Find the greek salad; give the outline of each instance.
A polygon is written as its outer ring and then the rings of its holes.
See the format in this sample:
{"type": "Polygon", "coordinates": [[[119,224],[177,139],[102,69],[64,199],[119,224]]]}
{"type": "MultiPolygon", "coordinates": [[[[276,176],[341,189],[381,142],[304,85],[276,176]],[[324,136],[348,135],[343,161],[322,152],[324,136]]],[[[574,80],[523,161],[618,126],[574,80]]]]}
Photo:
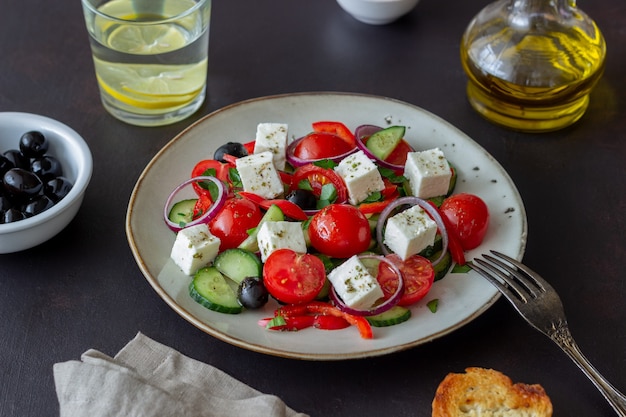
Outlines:
{"type": "MultiPolygon", "coordinates": [[[[479,196],[466,193],[454,194],[457,175],[454,167],[439,148],[415,149],[404,139],[407,127],[362,125],[352,130],[339,121],[312,122],[311,131],[297,138],[286,123],[259,122],[254,141],[225,143],[216,150],[212,158],[195,161],[190,167],[190,176],[171,192],[163,211],[165,223],[176,235],[170,258],[190,277],[189,296],[208,309],[225,314],[239,314],[251,309],[260,309],[273,299],[277,302],[273,315],[258,322],[267,330],[299,330],[311,327],[329,330],[355,326],[363,338],[373,338],[372,328],[396,325],[411,319],[410,306],[425,298],[435,281],[444,277],[455,263],[457,267],[465,265],[464,252],[480,245],[486,233],[489,221],[489,209],[479,196]]],[[[431,300],[429,307],[434,313],[436,300],[431,300]]]]}

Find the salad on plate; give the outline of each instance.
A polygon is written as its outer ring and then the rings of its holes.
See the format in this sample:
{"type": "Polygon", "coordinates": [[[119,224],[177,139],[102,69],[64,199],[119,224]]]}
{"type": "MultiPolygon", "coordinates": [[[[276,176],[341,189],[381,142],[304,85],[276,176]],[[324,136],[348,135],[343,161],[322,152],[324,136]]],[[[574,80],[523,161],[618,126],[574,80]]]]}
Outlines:
{"type": "MultiPolygon", "coordinates": [[[[355,326],[363,339],[374,338],[372,327],[397,326],[411,318],[411,306],[427,297],[434,282],[443,278],[452,267],[461,272],[465,261],[464,252],[480,246],[489,225],[489,209],[479,195],[455,192],[456,170],[440,148],[415,149],[404,138],[406,127],[399,125],[388,126],[360,125],[353,131],[340,121],[315,121],[309,132],[293,140],[287,123],[262,122],[258,124],[254,141],[225,143],[216,150],[213,158],[190,162],[189,177],[171,192],[163,210],[164,222],[176,235],[170,258],[189,278],[189,297],[210,310],[226,314],[244,314],[275,302],[274,314],[258,321],[268,331],[305,329],[311,327],[328,330],[355,326]]],[[[427,305],[434,313],[438,299],[431,299],[427,305]]]]}

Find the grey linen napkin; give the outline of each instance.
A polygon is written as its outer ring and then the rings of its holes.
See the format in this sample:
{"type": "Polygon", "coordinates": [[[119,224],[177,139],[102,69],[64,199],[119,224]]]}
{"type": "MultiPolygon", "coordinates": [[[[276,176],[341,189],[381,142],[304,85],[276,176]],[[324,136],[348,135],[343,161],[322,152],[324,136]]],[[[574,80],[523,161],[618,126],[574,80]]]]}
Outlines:
{"type": "Polygon", "coordinates": [[[81,356],[81,361],[71,361],[54,364],[53,370],[61,417],[106,417],[110,416],[141,417],[167,416],[186,417],[246,417],[250,416],[285,417],[309,417],[287,407],[281,399],[273,395],[264,394],[235,379],[224,372],[209,365],[188,357],[139,333],[113,358],[91,348],[81,356]]]}

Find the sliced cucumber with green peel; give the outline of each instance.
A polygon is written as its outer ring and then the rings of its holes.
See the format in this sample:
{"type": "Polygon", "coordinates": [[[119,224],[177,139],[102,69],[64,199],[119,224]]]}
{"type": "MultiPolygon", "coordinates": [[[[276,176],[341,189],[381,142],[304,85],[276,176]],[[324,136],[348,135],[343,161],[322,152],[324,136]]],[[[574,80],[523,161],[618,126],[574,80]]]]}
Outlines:
{"type": "Polygon", "coordinates": [[[168,219],[172,222],[181,226],[187,224],[193,220],[194,209],[197,201],[197,199],[186,199],[178,202],[173,205],[168,214],[168,219]]]}
{"type": "Polygon", "coordinates": [[[253,252],[259,251],[258,245],[257,238],[258,231],[263,223],[267,221],[284,221],[285,217],[282,211],[277,205],[271,205],[261,219],[258,225],[242,243],[237,247],[253,252]]]}
{"type": "Polygon", "coordinates": [[[390,309],[384,312],[377,315],[370,316],[366,316],[367,321],[373,326],[378,327],[386,327],[402,323],[408,320],[411,316],[411,310],[405,307],[395,305],[390,309]]]}
{"type": "Polygon", "coordinates": [[[367,139],[366,146],[377,158],[384,160],[391,154],[403,138],[406,130],[405,126],[391,126],[381,130],[373,134],[367,139]]]}
{"type": "Polygon", "coordinates": [[[263,267],[261,261],[256,254],[248,250],[239,248],[232,248],[221,252],[215,259],[213,265],[219,271],[228,278],[239,284],[247,277],[261,277],[263,267]]]}
{"type": "Polygon", "coordinates": [[[227,279],[221,274],[217,268],[212,266],[199,269],[189,286],[189,294],[198,303],[211,310],[222,313],[235,314],[240,313],[243,309],[238,300],[236,293],[227,281],[227,279]]]}

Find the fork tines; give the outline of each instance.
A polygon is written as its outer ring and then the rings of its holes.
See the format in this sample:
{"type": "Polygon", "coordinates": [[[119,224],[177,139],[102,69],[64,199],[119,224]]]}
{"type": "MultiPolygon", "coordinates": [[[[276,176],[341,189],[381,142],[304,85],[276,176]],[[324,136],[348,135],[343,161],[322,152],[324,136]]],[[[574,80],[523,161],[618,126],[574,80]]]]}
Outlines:
{"type": "Polygon", "coordinates": [[[491,250],[492,255],[482,254],[484,259],[474,259],[473,264],[468,265],[486,278],[506,295],[510,293],[523,302],[528,302],[527,297],[536,298],[542,293],[546,291],[547,284],[531,269],[512,258],[497,251],[491,250]]]}

